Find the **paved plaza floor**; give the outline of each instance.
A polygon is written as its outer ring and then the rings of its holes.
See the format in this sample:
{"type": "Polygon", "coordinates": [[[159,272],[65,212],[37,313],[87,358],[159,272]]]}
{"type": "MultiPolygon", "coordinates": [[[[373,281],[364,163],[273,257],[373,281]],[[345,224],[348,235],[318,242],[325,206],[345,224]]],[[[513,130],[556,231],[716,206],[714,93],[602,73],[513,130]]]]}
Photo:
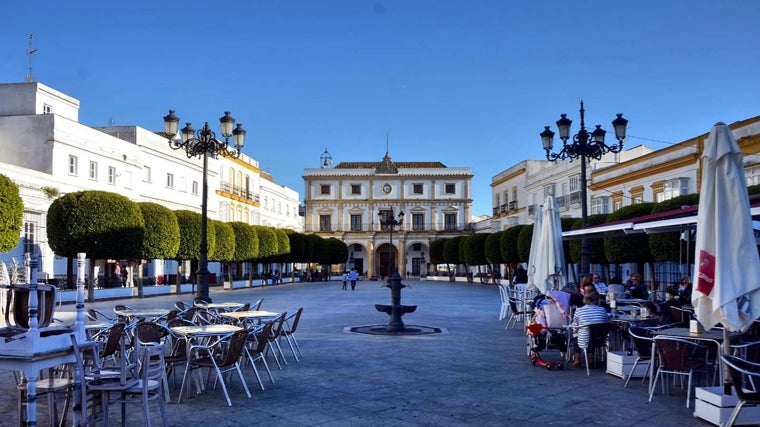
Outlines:
{"type": "MultiPolygon", "coordinates": [[[[589,426],[697,426],[709,424],[693,417],[693,406],[685,408],[685,391],[671,386],[671,396],[657,392],[649,404],[646,385],[634,379],[626,390],[622,380],[596,368],[588,377],[584,369],[553,371],[531,366],[526,353],[526,340],[523,328],[505,329],[505,321],[497,320],[500,307],[499,292],[495,286],[447,282],[403,281],[412,286],[402,291],[402,304],[418,305],[416,312],[404,315],[405,324],[442,328],[442,334],[414,336],[377,336],[345,332],[346,327],[387,324],[388,316],[375,310],[374,304],[390,304],[390,291],[379,282],[359,281],[356,291],[342,291],[340,282],[303,283],[234,290],[211,289],[214,302],[232,301],[251,302],[263,297],[262,310],[293,312],[304,306],[303,316],[296,335],[304,356],[300,362],[295,362],[286,345],[285,349],[289,364],[279,371],[272,361],[274,385],[264,376],[266,390],[261,391],[249,366],[244,371],[253,398],[248,399],[235,379],[229,389],[233,405],[228,408],[221,388],[166,407],[170,426],[476,426],[589,426]]],[[[0,425],[16,425],[16,393],[11,372],[0,372],[0,411],[0,425]]],[[[115,303],[124,303],[136,308],[169,308],[177,301],[192,301],[191,294],[91,303],[86,306],[110,311],[115,303]]],[[[140,408],[128,405],[129,426],[144,425],[140,408]]],[[[39,402],[39,425],[47,424],[46,403],[39,402]]],[[[153,420],[160,426],[159,408],[152,404],[153,420]]],[[[545,358],[559,358],[558,353],[546,351],[545,358]]],[[[74,305],[64,305],[60,311],[74,311],[74,305]]],[[[118,408],[110,419],[118,426],[118,408]]],[[[175,402],[179,383],[171,392],[175,402]]]]}

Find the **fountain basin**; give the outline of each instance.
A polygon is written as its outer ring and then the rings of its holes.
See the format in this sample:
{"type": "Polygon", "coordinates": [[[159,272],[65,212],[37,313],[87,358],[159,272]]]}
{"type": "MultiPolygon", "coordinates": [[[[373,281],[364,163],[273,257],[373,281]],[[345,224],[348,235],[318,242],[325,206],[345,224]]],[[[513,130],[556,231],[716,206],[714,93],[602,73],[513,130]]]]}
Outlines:
{"type": "MultiPolygon", "coordinates": [[[[397,312],[401,315],[408,313],[412,313],[416,310],[417,306],[415,305],[397,305],[397,312]]],[[[391,305],[375,304],[375,307],[378,312],[383,312],[390,315],[393,311],[393,306],[391,305]]]]}

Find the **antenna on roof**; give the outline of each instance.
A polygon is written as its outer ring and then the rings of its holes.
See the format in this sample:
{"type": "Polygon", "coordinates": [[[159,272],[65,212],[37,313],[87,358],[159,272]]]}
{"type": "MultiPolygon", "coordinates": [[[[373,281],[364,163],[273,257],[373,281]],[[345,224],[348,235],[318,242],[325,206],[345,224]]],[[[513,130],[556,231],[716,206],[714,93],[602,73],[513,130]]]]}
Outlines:
{"type": "Polygon", "coordinates": [[[33,81],[32,74],[32,58],[33,54],[38,50],[36,49],[32,49],[32,45],[34,36],[34,34],[30,34],[29,37],[29,47],[27,51],[27,55],[29,56],[29,64],[28,73],[26,76],[26,80],[27,82],[31,82],[33,81]]]}

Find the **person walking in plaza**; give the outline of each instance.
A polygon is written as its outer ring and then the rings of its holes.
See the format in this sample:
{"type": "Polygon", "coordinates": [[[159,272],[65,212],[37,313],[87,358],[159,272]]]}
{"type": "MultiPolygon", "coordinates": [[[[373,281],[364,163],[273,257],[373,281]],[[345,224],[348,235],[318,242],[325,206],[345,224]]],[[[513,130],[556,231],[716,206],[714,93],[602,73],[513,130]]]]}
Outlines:
{"type": "Polygon", "coordinates": [[[349,275],[348,272],[344,271],[342,275],[342,290],[347,290],[347,284],[349,279],[349,275]]]}
{"type": "Polygon", "coordinates": [[[352,292],[354,289],[355,291],[356,284],[358,277],[358,272],[354,269],[352,268],[349,274],[349,278],[351,285],[352,292]]]}

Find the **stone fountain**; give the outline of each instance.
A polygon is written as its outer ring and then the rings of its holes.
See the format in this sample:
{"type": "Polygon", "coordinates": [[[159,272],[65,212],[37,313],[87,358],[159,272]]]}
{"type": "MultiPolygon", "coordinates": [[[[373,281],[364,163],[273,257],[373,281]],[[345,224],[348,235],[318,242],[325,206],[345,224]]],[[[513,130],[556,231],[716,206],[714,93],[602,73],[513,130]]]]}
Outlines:
{"type": "Polygon", "coordinates": [[[415,312],[417,305],[401,305],[401,289],[408,287],[401,282],[401,278],[398,272],[394,272],[385,286],[390,288],[391,292],[391,305],[378,304],[374,305],[377,311],[387,313],[390,317],[389,323],[386,327],[386,331],[391,332],[404,332],[405,328],[404,324],[401,318],[404,314],[415,312]]]}

